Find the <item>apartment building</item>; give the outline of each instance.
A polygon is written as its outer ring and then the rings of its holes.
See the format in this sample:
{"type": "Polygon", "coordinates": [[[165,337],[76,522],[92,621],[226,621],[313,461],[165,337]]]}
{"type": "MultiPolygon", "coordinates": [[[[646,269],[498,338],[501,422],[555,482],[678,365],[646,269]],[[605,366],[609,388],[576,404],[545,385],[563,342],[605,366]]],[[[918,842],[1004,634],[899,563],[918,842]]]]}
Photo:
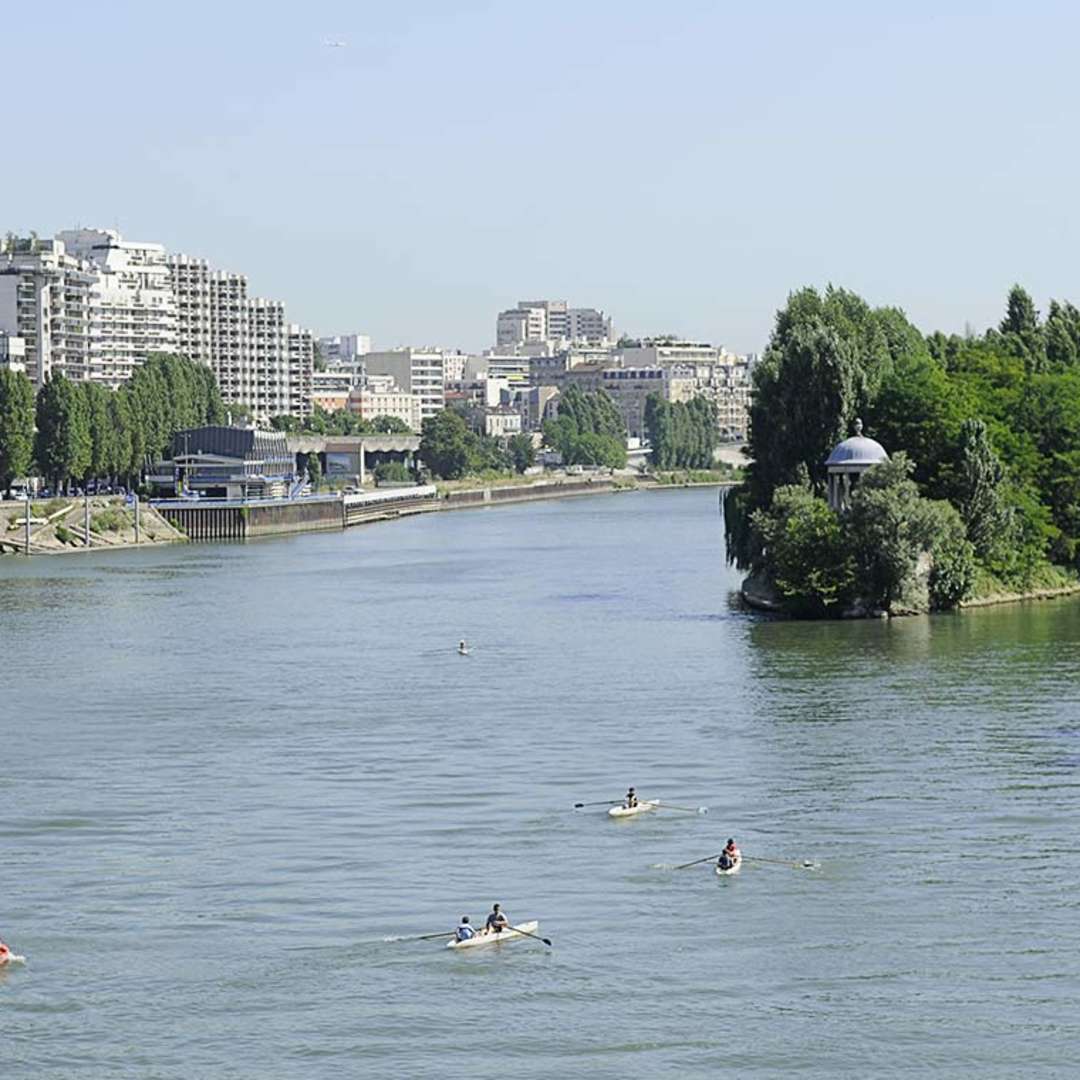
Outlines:
{"type": "Polygon", "coordinates": [[[317,342],[320,355],[327,365],[331,367],[355,364],[357,360],[371,351],[371,339],[369,335],[359,333],[320,337],[317,342]]]}
{"type": "Polygon", "coordinates": [[[31,238],[10,238],[0,256],[0,331],[23,340],[25,371],[36,385],[42,385],[54,369],[74,379],[84,379],[89,355],[89,317],[90,287],[96,276],[90,267],[66,253],[62,241],[31,238]]]}
{"type": "Polygon", "coordinates": [[[248,296],[246,276],[212,269],[205,260],[181,254],[168,256],[168,268],[177,311],[177,353],[206,364],[214,371],[225,403],[245,405],[262,421],[283,413],[304,418],[312,413],[312,374],[314,363],[314,341],[310,332],[287,321],[282,302],[248,296]]]}
{"type": "Polygon", "coordinates": [[[418,395],[401,390],[387,377],[384,381],[376,376],[365,386],[354,387],[349,396],[347,408],[362,420],[371,421],[379,417],[393,417],[401,420],[409,426],[412,431],[419,432],[422,424],[421,413],[421,400],[418,395]]]}
{"type": "Polygon", "coordinates": [[[370,352],[364,359],[369,380],[374,375],[384,375],[392,377],[399,390],[416,395],[419,400],[419,417],[420,423],[441,411],[445,406],[444,351],[436,349],[420,349],[408,347],[400,349],[370,352]]]}
{"type": "Polygon", "coordinates": [[[496,322],[496,350],[510,350],[546,342],[579,342],[601,343],[612,339],[613,332],[612,319],[595,308],[570,308],[565,300],[522,300],[513,308],[499,313],[496,322]]]}
{"type": "MultiPolygon", "coordinates": [[[[116,230],[76,229],[60,231],[55,238],[68,256],[78,261],[90,275],[83,321],[87,341],[79,364],[69,355],[66,361],[68,377],[97,382],[115,390],[155,353],[175,353],[177,344],[175,299],[171,287],[165,248],[159,244],[124,240],[116,230]]],[[[74,321],[68,313],[68,326],[75,331],[74,321]]]]}
{"type": "Polygon", "coordinates": [[[26,370],[25,355],[25,342],[21,337],[9,335],[6,331],[0,330],[0,368],[24,374],[26,370]]]}
{"type": "Polygon", "coordinates": [[[312,402],[314,408],[321,408],[328,412],[334,412],[348,407],[350,395],[357,384],[356,376],[350,371],[344,370],[327,369],[313,371],[312,380],[312,402]]]}

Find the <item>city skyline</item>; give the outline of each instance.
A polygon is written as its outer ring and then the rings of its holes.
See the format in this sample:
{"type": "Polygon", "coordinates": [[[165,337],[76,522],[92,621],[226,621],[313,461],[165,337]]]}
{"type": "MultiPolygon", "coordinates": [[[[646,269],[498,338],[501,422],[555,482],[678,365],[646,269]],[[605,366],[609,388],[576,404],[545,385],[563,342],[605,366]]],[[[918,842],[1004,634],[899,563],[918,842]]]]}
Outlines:
{"type": "Polygon", "coordinates": [[[35,82],[35,107],[67,119],[65,138],[38,147],[34,166],[4,176],[0,229],[49,235],[80,225],[109,227],[248,272],[255,292],[287,301],[298,322],[330,335],[361,328],[383,346],[437,342],[474,350],[490,345],[490,315],[527,296],[577,296],[607,312],[630,334],[670,332],[758,353],[788,292],[805,284],[841,283],[878,304],[898,304],[924,331],[993,325],[1010,284],[1023,282],[1044,310],[1050,297],[1080,294],[1069,256],[1077,227],[1068,208],[1080,165],[1069,138],[1069,46],[1080,17],[1063,3],[1037,3],[1022,20],[1006,9],[963,4],[945,13],[923,2],[886,14],[845,3],[751,11],[685,5],[673,16],[637,3],[579,8],[554,2],[537,21],[506,5],[410,5],[398,11],[326,1],[258,20],[252,4],[216,8],[196,1],[183,16],[121,3],[105,11],[66,4],[62,20],[25,7],[4,15],[12,42],[11,86],[30,81],[43,54],[63,77],[35,82]],[[995,78],[1021,51],[1041,57],[1019,86],[995,78]],[[1032,190],[1031,161],[1054,161],[1032,190]],[[73,98],[75,84],[95,90],[73,98]]]}

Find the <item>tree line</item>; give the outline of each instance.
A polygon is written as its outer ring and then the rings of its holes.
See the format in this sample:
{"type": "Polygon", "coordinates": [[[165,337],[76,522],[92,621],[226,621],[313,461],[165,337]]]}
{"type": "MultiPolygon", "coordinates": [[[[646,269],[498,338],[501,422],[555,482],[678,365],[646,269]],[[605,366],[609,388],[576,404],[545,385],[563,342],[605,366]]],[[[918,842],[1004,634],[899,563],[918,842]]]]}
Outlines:
{"type": "Polygon", "coordinates": [[[688,402],[667,402],[659,394],[651,393],[646,400],[644,419],[645,433],[651,447],[653,466],[658,469],[710,469],[714,467],[714,453],[719,441],[717,408],[714,403],[703,397],[694,398],[688,402]]]}
{"type": "Polygon", "coordinates": [[[0,369],[0,490],[6,490],[14,479],[37,472],[57,491],[93,480],[113,480],[135,485],[148,460],[156,460],[167,452],[173,433],[184,428],[225,422],[225,410],[215,378],[209,367],[177,356],[160,354],[152,356],[115,392],[94,382],[72,382],[59,373],[51,374],[36,395],[29,379],[21,373],[0,369]]]}
{"type": "Polygon", "coordinates": [[[516,471],[522,473],[535,463],[535,452],[531,437],[524,434],[513,435],[505,441],[473,431],[460,413],[452,409],[445,409],[423,421],[419,454],[426,467],[437,477],[448,480],[461,478],[469,474],[516,471]]]}
{"type": "Polygon", "coordinates": [[[747,480],[724,497],[729,559],[772,582],[790,608],[820,614],[837,610],[857,596],[888,609],[923,572],[919,559],[929,555],[930,607],[951,607],[981,584],[1022,590],[1043,573],[1048,561],[1075,570],[1080,557],[1080,313],[1072,304],[1053,301],[1045,322],[1027,293],[1019,285],[1010,290],[1002,323],[980,335],[923,335],[898,308],[872,308],[857,295],[838,288],[796,291],[778,314],[768,347],[754,371],[747,480]],[[834,445],[848,435],[857,415],[894,460],[876,467],[857,484],[850,513],[839,518],[825,504],[825,460],[834,445]]]}
{"type": "Polygon", "coordinates": [[[303,418],[283,414],[272,417],[270,422],[273,429],[290,433],[311,433],[327,435],[412,434],[412,428],[398,417],[384,415],[375,417],[370,421],[362,419],[346,409],[339,409],[331,412],[316,405],[311,416],[303,418]]]}
{"type": "Polygon", "coordinates": [[[575,384],[570,384],[559,396],[557,418],[544,422],[543,431],[546,444],[559,451],[564,463],[568,465],[598,465],[621,469],[626,463],[626,426],[622,416],[609,394],[605,390],[585,391],[575,384]]]}

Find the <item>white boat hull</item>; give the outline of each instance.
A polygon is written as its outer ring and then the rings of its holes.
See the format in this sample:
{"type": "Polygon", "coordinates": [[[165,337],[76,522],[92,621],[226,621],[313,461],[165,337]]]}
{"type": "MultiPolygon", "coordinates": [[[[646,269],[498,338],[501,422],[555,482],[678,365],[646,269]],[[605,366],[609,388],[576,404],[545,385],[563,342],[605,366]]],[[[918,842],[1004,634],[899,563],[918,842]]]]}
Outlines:
{"type": "Polygon", "coordinates": [[[612,807],[608,811],[608,815],[614,818],[630,817],[656,809],[659,805],[659,800],[646,800],[638,802],[634,807],[628,807],[624,804],[612,807]]]}
{"type": "Polygon", "coordinates": [[[450,949],[467,949],[500,944],[510,941],[523,939],[529,934],[535,934],[539,925],[537,920],[533,920],[507,928],[498,933],[490,932],[478,932],[474,937],[461,941],[455,939],[448,942],[446,947],[450,949]]]}
{"type": "Polygon", "coordinates": [[[738,873],[741,868],[742,858],[740,854],[734,861],[734,864],[726,869],[718,865],[715,866],[715,872],[717,876],[730,876],[738,873]]]}

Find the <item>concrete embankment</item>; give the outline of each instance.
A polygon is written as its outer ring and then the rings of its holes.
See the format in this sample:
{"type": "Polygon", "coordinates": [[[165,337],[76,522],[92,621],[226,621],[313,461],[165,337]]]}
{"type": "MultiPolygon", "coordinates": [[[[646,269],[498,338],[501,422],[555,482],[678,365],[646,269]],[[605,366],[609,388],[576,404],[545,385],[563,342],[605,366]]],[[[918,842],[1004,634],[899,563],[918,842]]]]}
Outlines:
{"type": "Polygon", "coordinates": [[[530,484],[495,486],[446,491],[441,495],[439,509],[462,509],[482,506],[503,505],[508,503],[607,493],[620,490],[619,485],[609,477],[583,480],[541,481],[530,484]]]}
{"type": "Polygon", "coordinates": [[[29,536],[27,536],[26,503],[0,503],[0,554],[11,553],[36,555],[69,553],[121,548],[152,546],[183,541],[185,537],[146,503],[139,503],[138,514],[119,497],[94,496],[89,499],[59,497],[30,504],[29,536]]]}
{"type": "Polygon", "coordinates": [[[57,500],[32,512],[30,545],[27,550],[24,528],[13,523],[18,506],[0,519],[0,551],[47,554],[191,541],[243,540],[309,531],[332,530],[420,513],[496,506],[514,503],[601,494],[656,485],[628,482],[607,477],[567,478],[526,483],[456,488],[440,491],[434,486],[381,489],[353,495],[332,494],[292,500],[162,500],[140,505],[139,535],[136,539],[134,513],[118,499],[92,499],[89,511],[90,545],[86,545],[84,524],[87,512],[82,499],[57,500]]]}

